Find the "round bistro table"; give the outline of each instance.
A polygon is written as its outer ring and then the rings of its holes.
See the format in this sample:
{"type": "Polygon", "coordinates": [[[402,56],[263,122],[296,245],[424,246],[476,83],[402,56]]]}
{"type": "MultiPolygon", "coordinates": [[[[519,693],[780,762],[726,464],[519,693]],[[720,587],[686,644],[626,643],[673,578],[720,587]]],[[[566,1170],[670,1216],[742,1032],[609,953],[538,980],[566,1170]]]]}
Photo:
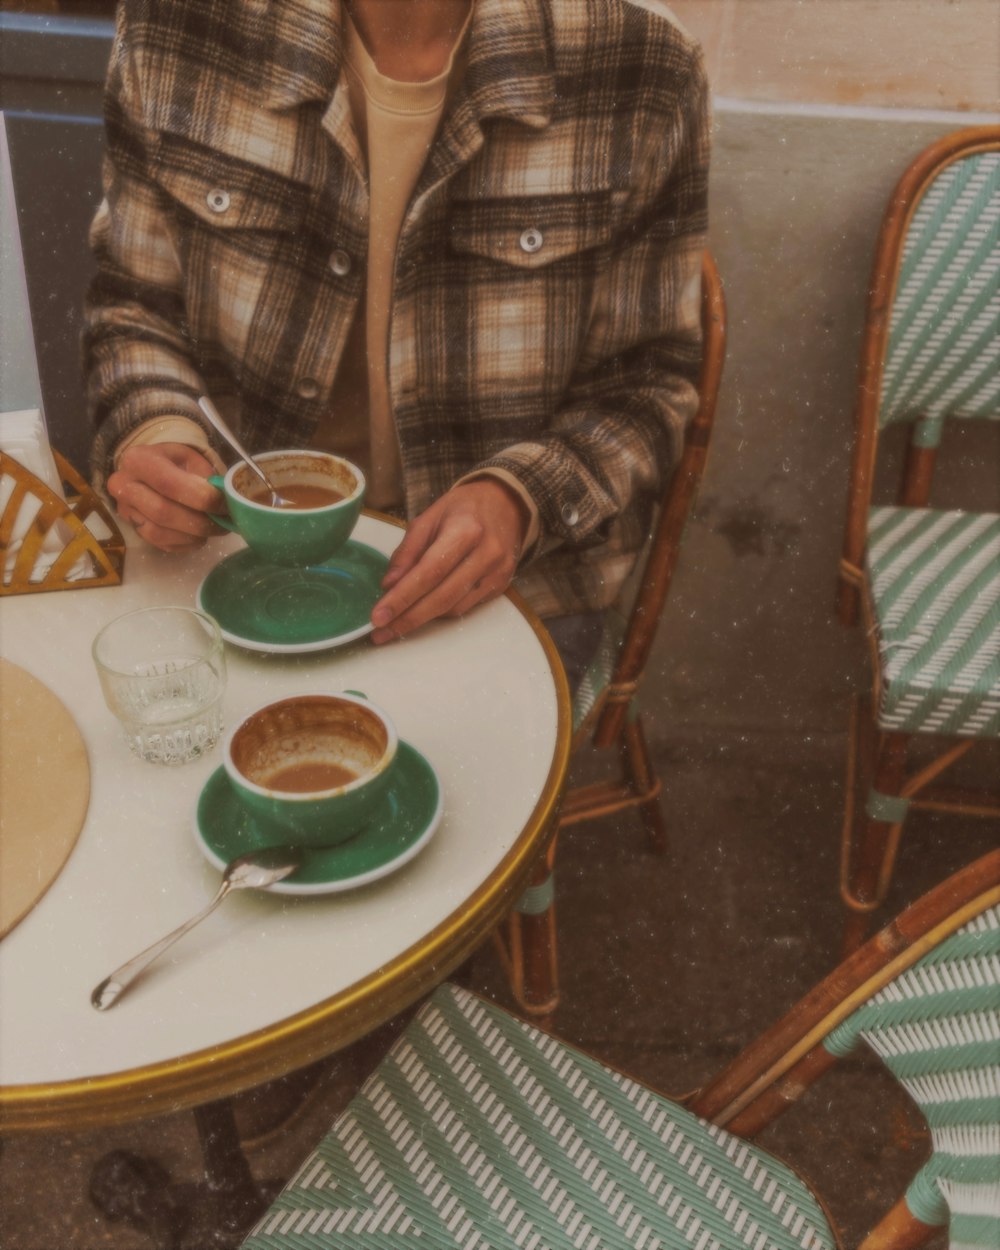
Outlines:
{"type": "MultiPolygon", "coordinates": [[[[155,963],[112,1010],[99,1014],[90,1004],[91,989],[111,970],[205,906],[220,882],[195,838],[195,809],[201,790],[222,761],[219,746],[204,759],[172,768],[133,758],[102,698],[89,648],[102,624],[131,609],[159,604],[194,605],[201,579],[242,541],[226,537],[193,555],[171,556],[131,544],[121,586],[4,597],[0,604],[0,653],[54,691],[77,723],[89,756],[91,798],[79,840],[61,872],[23,920],[0,941],[0,1125],[3,1131],[97,1127],[216,1102],[345,1048],[425,994],[471,954],[513,906],[550,838],[568,759],[571,715],[565,677],[549,637],[533,614],[508,594],[460,621],[438,621],[410,638],[377,649],[364,637],[342,647],[300,654],[265,654],[226,643],[228,679],[224,708],[227,727],[274,699],[305,692],[361,691],[391,714],[401,736],[430,762],[440,781],[444,811],[434,836],[415,858],[387,877],[349,891],[308,897],[239,891],[155,963]]],[[[397,524],[365,514],[354,538],[388,555],[403,535],[397,524]]],[[[59,786],[59,776],[42,775],[38,786],[59,786]]]]}

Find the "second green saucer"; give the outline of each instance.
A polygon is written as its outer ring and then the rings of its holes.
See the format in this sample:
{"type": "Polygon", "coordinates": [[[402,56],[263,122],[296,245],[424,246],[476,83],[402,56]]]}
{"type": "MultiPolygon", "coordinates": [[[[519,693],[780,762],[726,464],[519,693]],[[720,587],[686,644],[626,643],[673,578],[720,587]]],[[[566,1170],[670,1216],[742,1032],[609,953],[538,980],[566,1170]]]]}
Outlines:
{"type": "MultiPolygon", "coordinates": [[[[324,894],[356,888],[393,873],[416,856],[435,833],[442,816],[441,788],[436,772],[424,756],[408,743],[401,741],[388,792],[368,824],[350,839],[332,846],[309,848],[302,864],[289,878],[269,888],[269,892],[288,894],[324,894]]],[[[266,843],[228,780],[224,767],[217,768],[200,793],[195,816],[195,836],[202,853],[220,870],[238,855],[266,843]]]]}

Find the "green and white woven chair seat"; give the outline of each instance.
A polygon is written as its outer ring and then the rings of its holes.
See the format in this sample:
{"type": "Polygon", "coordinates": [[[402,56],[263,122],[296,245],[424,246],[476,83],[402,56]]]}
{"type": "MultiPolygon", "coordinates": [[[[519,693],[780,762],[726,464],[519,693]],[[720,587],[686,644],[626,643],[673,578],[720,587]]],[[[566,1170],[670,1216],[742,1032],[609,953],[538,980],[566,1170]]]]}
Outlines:
{"type": "Polygon", "coordinates": [[[877,637],[881,676],[878,726],[886,731],[980,737],[1000,735],[1000,515],[887,506],[870,508],[866,570],[877,637]]]}
{"type": "Polygon", "coordinates": [[[440,1250],[688,1250],[832,1250],[837,1243],[815,1198],[791,1171],[772,1157],[465,991],[446,985],[437,991],[244,1244],[244,1250],[393,1250],[422,1246],[440,1250]]]}
{"type": "Polygon", "coordinates": [[[862,1037],[880,1056],[922,1109],[931,1133],[933,1155],[911,1184],[905,1198],[912,1213],[927,1225],[949,1225],[949,1250],[995,1250],[1000,1244],[1000,907],[993,907],[962,928],[872,998],[829,1035],[824,1044],[833,1055],[846,1056],[862,1037]]]}

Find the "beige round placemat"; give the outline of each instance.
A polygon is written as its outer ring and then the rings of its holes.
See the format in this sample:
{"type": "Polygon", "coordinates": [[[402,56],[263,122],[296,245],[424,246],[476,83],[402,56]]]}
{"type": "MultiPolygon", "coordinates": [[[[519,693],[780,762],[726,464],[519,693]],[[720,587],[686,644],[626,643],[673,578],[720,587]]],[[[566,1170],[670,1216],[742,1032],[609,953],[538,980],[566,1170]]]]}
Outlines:
{"type": "Polygon", "coordinates": [[[11,662],[0,659],[0,937],[4,936],[29,912],[58,875],[74,847],[86,815],[90,791],[89,767],[85,745],[75,722],[61,701],[40,681],[11,662]]]}

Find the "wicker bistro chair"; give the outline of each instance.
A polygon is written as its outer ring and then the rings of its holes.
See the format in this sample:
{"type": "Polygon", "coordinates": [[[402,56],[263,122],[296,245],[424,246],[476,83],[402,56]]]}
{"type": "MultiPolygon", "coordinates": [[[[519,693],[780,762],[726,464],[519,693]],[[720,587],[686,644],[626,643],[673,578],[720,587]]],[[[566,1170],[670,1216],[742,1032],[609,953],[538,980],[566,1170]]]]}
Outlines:
{"type": "Polygon", "coordinates": [[[842,860],[842,896],[855,915],[847,926],[846,949],[862,940],[866,914],[880,905],[887,890],[905,817],[910,806],[947,807],[983,814],[1000,814],[996,796],[956,796],[933,782],[978,739],[1000,737],[1000,466],[994,512],[939,511],[929,508],[932,471],[946,420],[1000,418],[1000,126],[963,129],[927,149],[906,171],[888,205],[876,252],[861,362],[847,526],[840,571],[839,616],[853,624],[861,601],[871,643],[874,692],[870,727],[855,706],[842,860]],[[871,506],[880,433],[896,422],[910,425],[910,440],[897,504],[871,506]],[[933,763],[907,776],[907,747],[913,735],[934,736],[943,748],[933,763]],[[859,756],[868,793],[864,817],[854,819],[854,782],[859,756]]]}
{"type": "Polygon", "coordinates": [[[736,1250],[831,1250],[841,1244],[820,1199],[795,1172],[747,1140],[861,1038],[874,1049],[921,1107],[930,1125],[931,1155],[905,1194],[864,1242],[862,1250],[915,1247],[948,1221],[954,1250],[997,1247],[1000,1231],[1000,850],[959,873],[911,908],[841,966],[685,1108],[464,990],[445,984],[427,1001],[378,1068],[243,1244],[245,1250],[366,1250],[374,1247],[499,1250],[736,1250]]]}
{"type": "MultiPolygon", "coordinates": [[[[704,252],[701,277],[702,360],[697,413],[687,428],[682,459],[667,483],[627,619],[611,612],[597,653],[574,698],[574,753],[587,743],[612,754],[610,778],[566,791],[559,819],[559,830],[579,822],[637,807],[653,850],[662,853],[666,846],[666,830],[659,799],[661,787],[646,742],[637,697],[680,552],[684,532],[704,471],[725,355],[726,311],[722,284],[711,253],[704,252]]],[[[516,910],[495,935],[495,944],[520,1011],[547,1022],[557,1006],[559,996],[554,897],[555,839],[516,910]]]]}

